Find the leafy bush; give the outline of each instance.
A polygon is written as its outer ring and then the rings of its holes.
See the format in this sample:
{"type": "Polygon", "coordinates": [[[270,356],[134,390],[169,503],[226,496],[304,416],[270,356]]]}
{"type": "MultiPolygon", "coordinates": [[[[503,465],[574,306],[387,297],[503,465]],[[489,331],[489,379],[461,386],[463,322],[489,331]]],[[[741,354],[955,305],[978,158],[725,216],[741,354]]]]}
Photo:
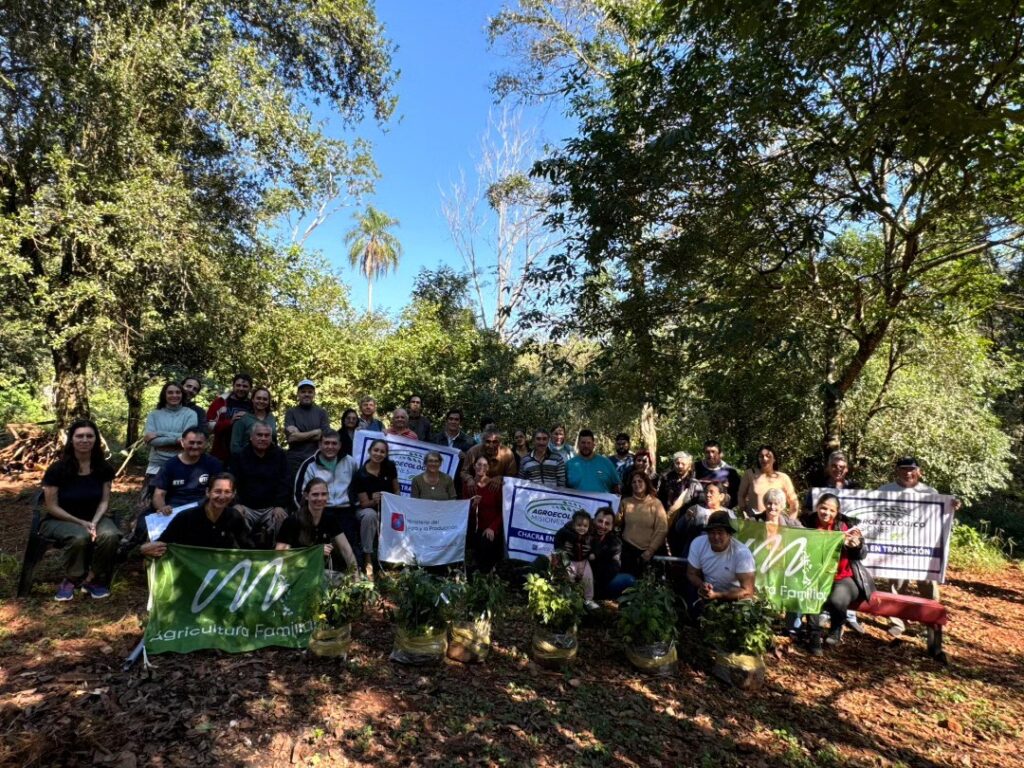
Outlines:
{"type": "Polygon", "coordinates": [[[476,573],[467,580],[453,582],[451,586],[453,613],[456,619],[466,621],[489,620],[498,614],[506,603],[507,593],[504,583],[498,575],[493,572],[489,574],[476,573]]]}
{"type": "Polygon", "coordinates": [[[633,646],[648,646],[653,644],[670,642],[677,637],[678,614],[676,609],[674,593],[668,585],[655,579],[652,573],[648,574],[625,591],[619,601],[619,608],[617,616],[617,630],[626,643],[633,646]]]}
{"type": "Polygon", "coordinates": [[[775,613],[771,606],[759,596],[755,600],[730,602],[722,601],[712,601],[705,609],[700,621],[700,626],[706,642],[719,650],[731,653],[741,652],[753,655],[761,655],[767,649],[773,637],[772,624],[775,613]]]}
{"type": "Polygon", "coordinates": [[[451,612],[451,601],[448,594],[450,583],[419,568],[406,568],[396,577],[393,587],[393,598],[396,604],[394,617],[397,624],[407,632],[414,635],[425,635],[448,624],[451,612]]]}
{"type": "Polygon", "coordinates": [[[342,577],[340,581],[328,587],[321,595],[315,615],[320,624],[330,627],[338,627],[350,624],[362,616],[365,610],[377,600],[377,593],[373,582],[351,574],[342,577]]]}
{"type": "Polygon", "coordinates": [[[530,574],[527,578],[526,585],[529,612],[537,624],[553,632],[562,633],[573,630],[584,613],[585,607],[581,584],[571,582],[565,577],[560,575],[564,569],[557,569],[550,575],[530,574]]]}
{"type": "Polygon", "coordinates": [[[955,521],[951,533],[949,559],[949,565],[958,569],[986,571],[999,570],[1008,564],[1004,551],[1007,547],[1011,549],[1014,543],[1012,539],[1006,539],[1000,528],[992,535],[987,534],[988,524],[982,520],[982,531],[959,521],[955,521]]]}

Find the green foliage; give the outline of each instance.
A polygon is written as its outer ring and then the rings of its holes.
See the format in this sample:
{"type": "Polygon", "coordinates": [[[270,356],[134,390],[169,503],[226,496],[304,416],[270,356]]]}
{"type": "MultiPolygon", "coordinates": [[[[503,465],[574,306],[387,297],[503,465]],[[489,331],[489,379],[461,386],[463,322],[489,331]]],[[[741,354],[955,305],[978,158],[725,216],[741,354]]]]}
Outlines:
{"type": "Polygon", "coordinates": [[[581,584],[571,582],[565,577],[558,574],[559,569],[555,569],[550,575],[531,574],[527,576],[526,585],[529,612],[537,624],[555,633],[562,633],[574,630],[584,613],[585,608],[581,584]]]}
{"type": "Polygon", "coordinates": [[[504,581],[495,573],[484,574],[476,572],[466,580],[456,580],[450,584],[450,594],[454,619],[468,621],[489,620],[498,616],[506,606],[508,596],[504,581]]]}
{"type": "Polygon", "coordinates": [[[985,524],[983,531],[959,521],[955,521],[951,533],[949,549],[949,565],[957,569],[976,571],[993,571],[1000,570],[1007,565],[1006,549],[1012,556],[1013,539],[1007,539],[1002,531],[998,529],[990,535],[985,524]]]}
{"type": "Polygon", "coordinates": [[[700,620],[700,627],[705,640],[711,646],[722,651],[734,653],[739,652],[755,655],[763,654],[773,639],[772,624],[775,612],[767,602],[759,597],[748,601],[711,601],[705,608],[700,620]]]}
{"type": "Polygon", "coordinates": [[[332,628],[340,627],[357,621],[379,598],[373,582],[354,574],[345,574],[337,583],[328,585],[320,597],[315,613],[318,622],[332,628]]]}
{"type": "Polygon", "coordinates": [[[616,624],[619,635],[631,646],[645,646],[673,641],[678,635],[678,614],[676,608],[676,597],[669,585],[656,579],[652,573],[648,573],[633,586],[625,590],[619,602],[616,624]]]}
{"type": "Polygon", "coordinates": [[[6,315],[23,318],[1,343],[23,351],[28,337],[51,356],[56,377],[55,402],[59,423],[89,411],[87,373],[97,353],[117,362],[127,383],[136,389],[173,363],[182,348],[162,344],[163,334],[188,338],[185,349],[208,364],[214,346],[233,344],[245,329],[245,308],[268,288],[252,278],[271,251],[263,236],[279,217],[315,207],[324,196],[362,193],[375,172],[365,144],[328,137],[308,104],[320,102],[350,128],[369,110],[377,120],[387,119],[393,107],[389,51],[371,7],[361,0],[348,3],[270,2],[254,9],[216,1],[185,4],[27,2],[0,17],[0,121],[6,128],[0,140],[6,171],[0,175],[0,270],[6,315]]]}
{"type": "Polygon", "coordinates": [[[404,568],[395,579],[391,593],[396,604],[395,619],[398,625],[412,635],[426,635],[443,627],[448,623],[451,613],[450,586],[448,582],[419,568],[404,568]]]}

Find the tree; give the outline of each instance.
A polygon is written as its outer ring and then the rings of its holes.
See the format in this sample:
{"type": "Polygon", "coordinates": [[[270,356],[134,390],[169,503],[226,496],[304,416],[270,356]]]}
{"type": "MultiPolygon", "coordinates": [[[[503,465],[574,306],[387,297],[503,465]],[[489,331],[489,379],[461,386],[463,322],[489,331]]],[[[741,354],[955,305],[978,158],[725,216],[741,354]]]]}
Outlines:
{"type": "Polygon", "coordinates": [[[23,0],[0,8],[0,265],[7,276],[4,299],[32,321],[51,358],[55,376],[55,408],[59,425],[89,412],[87,370],[95,352],[109,343],[105,325],[120,322],[119,311],[149,298],[124,279],[144,260],[155,292],[180,280],[180,264],[194,277],[232,278],[222,292],[230,297],[247,288],[249,263],[260,258],[264,230],[291,209],[304,207],[331,183],[372,172],[364,148],[326,137],[312,119],[307,100],[323,99],[347,126],[356,123],[368,108],[378,121],[386,119],[393,107],[389,54],[376,19],[362,0],[344,5],[302,2],[152,4],[136,1],[81,3],[23,0]],[[151,259],[158,250],[175,258],[151,259]]]}
{"type": "Polygon", "coordinates": [[[365,212],[356,216],[356,226],[345,235],[345,242],[350,246],[348,255],[351,266],[358,267],[368,281],[368,294],[367,309],[372,313],[372,285],[373,281],[397,266],[402,250],[401,244],[397,237],[388,230],[399,225],[399,221],[378,210],[372,206],[368,206],[365,212]]]}
{"type": "Polygon", "coordinates": [[[471,280],[479,323],[484,328],[493,330],[503,341],[513,340],[518,332],[518,314],[529,302],[528,279],[533,269],[558,248],[559,240],[544,224],[543,205],[547,197],[546,185],[529,176],[529,170],[539,155],[534,132],[521,129],[521,117],[505,109],[496,121],[491,115],[483,140],[472,189],[463,176],[442,198],[442,209],[456,248],[463,258],[471,280]]]}
{"type": "MultiPolygon", "coordinates": [[[[946,3],[923,0],[890,6],[835,1],[783,7],[776,3],[631,3],[628,52],[595,75],[581,41],[560,39],[560,51],[569,68],[558,84],[582,131],[537,168],[555,187],[550,219],[573,237],[563,258],[542,276],[548,285],[561,283],[564,298],[575,298],[582,331],[636,338],[634,365],[671,383],[683,360],[691,371],[712,370],[729,354],[761,356],[760,341],[782,345],[764,354],[790,355],[784,374],[810,364],[816,379],[800,396],[817,393],[821,445],[842,441],[848,400],[877,356],[891,357],[898,372],[907,328],[957,302],[976,317],[992,295],[975,287],[999,275],[999,262],[1022,243],[1019,107],[1024,86],[1022,19],[1015,3],[968,3],[951,10],[946,3]],[[843,237],[865,235],[857,250],[843,237]],[[817,312],[798,301],[802,295],[817,303],[817,312]],[[736,334],[745,324],[755,339],[736,334]]],[[[623,19],[618,3],[605,15],[623,19]]],[[[735,393],[752,404],[755,391],[735,393]]]]}

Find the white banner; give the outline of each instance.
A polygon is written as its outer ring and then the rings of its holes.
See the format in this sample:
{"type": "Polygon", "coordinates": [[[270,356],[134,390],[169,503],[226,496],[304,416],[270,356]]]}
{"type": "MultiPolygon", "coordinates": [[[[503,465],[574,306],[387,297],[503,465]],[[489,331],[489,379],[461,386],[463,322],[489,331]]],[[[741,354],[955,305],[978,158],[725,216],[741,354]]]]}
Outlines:
{"type": "Polygon", "coordinates": [[[170,513],[166,515],[156,512],[145,516],[145,521],[150,542],[151,541],[157,541],[164,533],[172,520],[181,512],[192,508],[198,506],[198,502],[195,502],[172,508],[170,513]]]}
{"type": "Polygon", "coordinates": [[[873,575],[891,579],[907,579],[944,582],[953,514],[953,497],[947,495],[815,488],[813,492],[814,505],[821,494],[832,493],[839,496],[842,514],[858,520],[857,526],[863,534],[867,550],[863,564],[873,575]]]}
{"type": "Polygon", "coordinates": [[[382,514],[379,545],[379,559],[386,562],[413,565],[431,566],[462,562],[465,558],[465,544],[468,524],[470,500],[436,501],[410,498],[384,493],[382,497],[382,514]]]}
{"type": "Polygon", "coordinates": [[[609,506],[617,512],[620,498],[613,494],[585,492],[566,488],[552,488],[517,478],[505,477],[503,489],[503,516],[508,558],[532,560],[541,555],[548,555],[552,552],[555,533],[566,524],[577,510],[585,510],[593,518],[599,508],[609,506]]]}
{"type": "Polygon", "coordinates": [[[424,457],[429,452],[434,451],[440,454],[442,462],[440,471],[450,476],[455,481],[461,455],[458,449],[375,431],[357,430],[354,437],[353,456],[359,468],[368,460],[371,443],[377,440],[384,440],[388,445],[388,458],[396,464],[401,495],[407,497],[411,495],[412,479],[424,471],[424,457]]]}

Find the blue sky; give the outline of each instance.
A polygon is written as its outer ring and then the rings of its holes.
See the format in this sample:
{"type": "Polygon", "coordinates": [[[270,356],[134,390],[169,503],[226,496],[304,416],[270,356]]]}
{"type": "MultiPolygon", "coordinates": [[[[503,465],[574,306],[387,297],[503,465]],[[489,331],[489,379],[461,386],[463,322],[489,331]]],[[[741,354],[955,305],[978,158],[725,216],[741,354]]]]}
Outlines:
{"type": "MultiPolygon", "coordinates": [[[[398,311],[407,302],[413,279],[423,265],[432,268],[446,263],[461,269],[463,262],[453,245],[441,212],[440,191],[458,177],[460,166],[471,179],[476,154],[487,125],[489,110],[500,110],[488,88],[493,73],[505,66],[501,57],[487,50],[486,20],[504,5],[500,0],[437,0],[428,3],[405,0],[376,0],[377,13],[391,41],[398,46],[393,63],[402,71],[397,86],[398,104],[396,115],[383,132],[368,124],[359,134],[374,142],[374,156],[382,176],[369,202],[401,221],[397,234],[405,249],[398,270],[374,284],[374,310],[398,311]]],[[[342,209],[307,240],[307,246],[321,251],[342,273],[350,286],[354,306],[366,308],[366,280],[348,265],[343,238],[352,225],[352,209],[342,209]]],[[[535,110],[524,115],[524,124],[538,127],[544,140],[556,141],[566,125],[556,112],[535,110]]]]}

